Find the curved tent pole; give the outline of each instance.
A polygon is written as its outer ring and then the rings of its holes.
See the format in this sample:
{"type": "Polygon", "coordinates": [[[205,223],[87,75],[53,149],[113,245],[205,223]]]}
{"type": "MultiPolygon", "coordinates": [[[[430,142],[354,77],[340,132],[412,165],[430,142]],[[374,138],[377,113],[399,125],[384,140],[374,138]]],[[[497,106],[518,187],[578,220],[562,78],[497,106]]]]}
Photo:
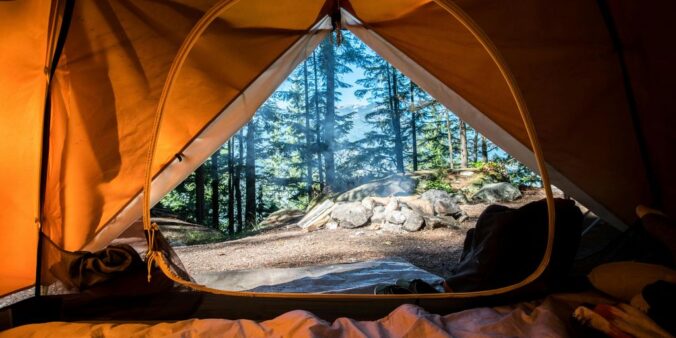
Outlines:
{"type": "MultiPolygon", "coordinates": [[[[217,18],[219,14],[239,1],[240,0],[221,0],[206,12],[202,18],[198,21],[183,42],[170,68],[158,103],[151,133],[151,142],[148,149],[143,190],[143,215],[142,215],[144,230],[150,231],[152,227],[150,220],[150,193],[152,177],[152,168],[156,146],[165,105],[170,94],[173,88],[173,84],[189,53],[196,42],[210,24],[217,18]]],[[[152,230],[149,237],[149,254],[154,248],[151,246],[152,230]]]]}
{"type": "Polygon", "coordinates": [[[548,236],[546,249],[542,261],[533,273],[524,280],[518,283],[518,287],[525,285],[533,281],[543,273],[549,262],[552,250],[555,226],[555,211],[554,200],[549,176],[543,153],[536,132],[532,119],[528,110],[524,99],[514,77],[509,70],[505,60],[501,56],[497,49],[487,36],[469,16],[450,0],[433,0],[439,5],[445,9],[452,15],[474,36],[491,58],[499,70],[509,88],[511,94],[515,102],[528,136],[545,191],[548,214],[548,236]]]}
{"type": "Polygon", "coordinates": [[[148,276],[150,280],[150,270],[154,262],[172,280],[195,290],[223,295],[257,298],[318,299],[437,299],[466,298],[495,295],[515,290],[532,282],[543,273],[549,262],[552,250],[555,224],[555,216],[554,201],[544,157],[529,113],[524,100],[514,78],[497,49],[475,22],[456,5],[449,0],[433,0],[440,6],[446,10],[471,33],[493,60],[505,80],[514,99],[523,122],[539,169],[546,195],[548,214],[548,234],[546,250],[540,263],[533,273],[519,283],[497,289],[469,292],[430,294],[385,295],[352,294],[348,295],[326,294],[270,293],[248,292],[218,290],[184,280],[172,272],[162,253],[154,247],[154,233],[159,230],[158,225],[150,223],[150,195],[154,155],[165,105],[177,76],[194,44],[210,24],[223,12],[231,7],[238,0],[223,0],[211,8],[200,20],[186,38],[172,64],[163,89],[157,108],[147,155],[145,178],[143,190],[143,224],[148,236],[148,276]]]}

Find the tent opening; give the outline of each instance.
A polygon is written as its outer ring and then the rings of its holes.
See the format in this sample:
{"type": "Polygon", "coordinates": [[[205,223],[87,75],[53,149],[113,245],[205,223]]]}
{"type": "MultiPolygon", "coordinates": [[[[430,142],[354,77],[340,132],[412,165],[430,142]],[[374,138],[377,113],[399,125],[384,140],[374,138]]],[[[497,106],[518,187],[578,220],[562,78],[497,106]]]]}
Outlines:
{"type": "MultiPolygon", "coordinates": [[[[443,281],[453,275],[467,243],[466,236],[487,206],[497,203],[515,209],[544,198],[540,177],[487,138],[380,55],[349,30],[341,30],[339,38],[335,32],[301,45],[304,50],[288,70],[289,75],[275,91],[273,81],[261,85],[273,92],[250,119],[236,122],[243,126],[215,149],[198,149],[212,154],[152,208],[152,217],[174,250],[170,255],[183,277],[211,288],[232,291],[323,293],[373,293],[378,286],[401,279],[422,279],[444,292],[443,281]]],[[[57,244],[47,240],[45,246],[48,253],[44,282],[57,282],[44,288],[46,295],[67,292],[74,285],[63,285],[50,268],[69,256],[57,244]]],[[[112,242],[130,244],[142,254],[146,250],[139,220],[112,242]]],[[[226,109],[253,109],[243,99],[226,109]]],[[[598,223],[601,219],[586,210],[586,224],[598,223]]],[[[192,156],[177,152],[174,160],[179,163],[192,156]]],[[[533,271],[535,259],[527,270],[520,280],[533,271]]],[[[555,188],[555,197],[565,198],[563,191],[555,188]]]]}
{"type": "MultiPolygon", "coordinates": [[[[540,177],[482,135],[346,29],[339,38],[335,33],[328,35],[293,69],[288,77],[258,109],[252,119],[237,131],[202,164],[152,209],[152,215],[195,281],[213,288],[237,291],[286,292],[338,292],[371,293],[378,283],[395,282],[398,278],[421,279],[437,285],[452,275],[462,253],[465,235],[488,205],[496,203],[516,208],[544,198],[540,177]]],[[[556,197],[562,198],[564,193],[557,189],[556,197]]]]}

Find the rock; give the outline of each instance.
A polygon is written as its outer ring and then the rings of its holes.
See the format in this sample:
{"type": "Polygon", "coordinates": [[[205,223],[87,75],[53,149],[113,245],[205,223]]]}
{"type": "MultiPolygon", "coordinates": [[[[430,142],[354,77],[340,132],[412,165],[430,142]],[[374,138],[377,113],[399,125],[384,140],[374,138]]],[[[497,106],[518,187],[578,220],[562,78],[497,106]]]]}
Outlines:
{"type": "Polygon", "coordinates": [[[331,230],[336,230],[338,227],[338,223],[332,220],[325,225],[326,229],[331,230]]]}
{"type": "Polygon", "coordinates": [[[454,203],[452,198],[449,193],[441,190],[432,189],[425,192],[421,195],[421,199],[429,201],[434,206],[434,210],[436,215],[452,215],[461,212],[461,209],[454,203]]]}
{"type": "Polygon", "coordinates": [[[405,216],[405,221],[402,226],[402,230],[403,229],[410,232],[418,231],[425,225],[424,220],[422,216],[417,212],[410,209],[404,209],[400,212],[405,216]]]}
{"type": "Polygon", "coordinates": [[[373,210],[373,214],[371,218],[371,223],[374,224],[380,224],[385,222],[387,217],[387,213],[385,211],[385,207],[381,206],[376,206],[373,210]]]}
{"type": "Polygon", "coordinates": [[[487,184],[495,183],[499,182],[494,178],[490,176],[481,173],[477,173],[468,183],[464,189],[467,196],[472,196],[478,192],[481,188],[483,186],[487,184]]]}
{"type": "Polygon", "coordinates": [[[482,188],[471,197],[474,202],[481,202],[492,203],[501,201],[503,202],[516,200],[522,196],[519,189],[508,183],[504,182],[495,183],[487,184],[481,187],[482,188]]]}
{"type": "Polygon", "coordinates": [[[384,222],[386,223],[382,224],[380,229],[381,231],[390,232],[402,232],[402,228],[400,224],[395,224],[388,222],[384,222]]]}
{"type": "Polygon", "coordinates": [[[453,215],[457,214],[461,211],[457,205],[450,200],[438,200],[434,202],[434,210],[436,215],[453,215]]]}
{"type": "Polygon", "coordinates": [[[370,210],[373,210],[376,205],[377,205],[376,200],[372,197],[367,197],[361,201],[362,205],[366,208],[370,210]]]}
{"type": "Polygon", "coordinates": [[[452,194],[451,197],[452,201],[457,204],[469,204],[469,201],[466,196],[462,193],[454,193],[456,194],[452,194]]]}
{"type": "Polygon", "coordinates": [[[338,223],[339,227],[344,228],[357,228],[366,225],[373,214],[372,211],[366,208],[359,202],[348,202],[350,203],[337,204],[333,209],[331,213],[331,219],[338,223]]]}
{"type": "Polygon", "coordinates": [[[450,199],[450,195],[448,192],[441,190],[435,189],[432,189],[425,191],[421,196],[422,199],[427,200],[433,203],[435,201],[439,199],[450,199]]]}
{"type": "Polygon", "coordinates": [[[390,198],[388,203],[386,204],[384,212],[386,213],[390,213],[399,209],[399,204],[397,199],[395,198],[390,198]]]}
{"type": "Polygon", "coordinates": [[[342,194],[337,197],[336,201],[341,202],[356,201],[360,201],[367,197],[372,196],[386,197],[389,196],[405,196],[413,194],[417,185],[417,181],[409,176],[401,175],[394,175],[367,183],[357,187],[342,194]]]}
{"type": "Polygon", "coordinates": [[[394,210],[396,211],[394,211],[387,213],[387,222],[400,225],[405,223],[404,222],[406,221],[406,217],[403,212],[394,210]]]}
{"type": "Polygon", "coordinates": [[[433,204],[429,201],[421,198],[417,198],[415,199],[411,199],[401,202],[405,205],[421,214],[434,216],[434,208],[433,204]]]}
{"type": "Polygon", "coordinates": [[[423,216],[425,224],[425,229],[428,230],[447,227],[455,228],[458,227],[458,222],[453,217],[445,216],[423,216]]]}

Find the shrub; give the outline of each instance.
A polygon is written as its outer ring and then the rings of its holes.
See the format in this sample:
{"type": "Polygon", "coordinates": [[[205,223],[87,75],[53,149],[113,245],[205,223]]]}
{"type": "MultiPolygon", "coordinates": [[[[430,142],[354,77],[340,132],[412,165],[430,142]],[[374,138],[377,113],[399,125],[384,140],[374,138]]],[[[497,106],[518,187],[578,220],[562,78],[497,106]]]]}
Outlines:
{"type": "Polygon", "coordinates": [[[479,162],[475,163],[475,167],[479,169],[479,172],[492,179],[497,182],[508,182],[510,178],[505,164],[500,162],[488,161],[490,162],[479,162]]]}
{"type": "Polygon", "coordinates": [[[455,193],[455,189],[446,181],[442,178],[444,177],[439,175],[432,180],[426,182],[425,186],[425,190],[431,190],[433,189],[445,191],[449,193],[455,193]]]}

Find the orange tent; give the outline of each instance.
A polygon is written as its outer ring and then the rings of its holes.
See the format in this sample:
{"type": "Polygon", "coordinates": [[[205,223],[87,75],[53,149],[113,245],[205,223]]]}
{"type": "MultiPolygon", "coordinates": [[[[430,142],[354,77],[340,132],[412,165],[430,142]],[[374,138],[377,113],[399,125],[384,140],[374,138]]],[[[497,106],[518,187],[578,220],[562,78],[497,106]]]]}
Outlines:
{"type": "Polygon", "coordinates": [[[152,180],[150,202],[155,204],[251,118],[257,108],[333,27],[351,31],[473,127],[524,163],[535,168],[536,158],[510,84],[516,84],[530,114],[553,183],[617,227],[632,222],[634,206],[647,203],[676,215],[676,188],[670,177],[676,164],[670,147],[676,145],[674,83],[676,51],[669,43],[676,4],[665,0],[647,5],[638,1],[574,0],[554,3],[532,0],[514,2],[466,0],[277,0],[68,1],[20,0],[0,3],[0,124],[2,167],[0,178],[0,295],[34,285],[39,229],[65,250],[94,250],[102,248],[142,215],[144,175],[159,102],[165,103],[151,167],[152,180]]]}

